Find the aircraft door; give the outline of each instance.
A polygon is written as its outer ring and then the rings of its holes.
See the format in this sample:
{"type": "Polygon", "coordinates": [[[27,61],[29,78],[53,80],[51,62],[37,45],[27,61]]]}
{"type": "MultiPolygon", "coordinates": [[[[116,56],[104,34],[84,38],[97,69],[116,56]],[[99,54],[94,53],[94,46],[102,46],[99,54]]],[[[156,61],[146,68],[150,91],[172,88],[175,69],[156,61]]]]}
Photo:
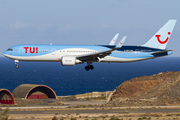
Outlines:
{"type": "Polygon", "coordinates": [[[135,52],[135,56],[139,56],[139,49],[136,49],[135,52]]]}
{"type": "Polygon", "coordinates": [[[23,53],[23,48],[19,48],[19,54],[22,55],[23,53]]]}
{"type": "Polygon", "coordinates": [[[56,54],[56,49],[54,48],[53,47],[51,51],[53,56],[54,55],[56,54]]]}

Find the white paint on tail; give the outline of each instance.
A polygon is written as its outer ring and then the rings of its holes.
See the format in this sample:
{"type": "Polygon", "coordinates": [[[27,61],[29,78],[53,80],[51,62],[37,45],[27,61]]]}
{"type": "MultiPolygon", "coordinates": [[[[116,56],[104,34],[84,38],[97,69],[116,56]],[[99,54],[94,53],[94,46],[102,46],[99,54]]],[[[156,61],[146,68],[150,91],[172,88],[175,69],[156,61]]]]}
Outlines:
{"type": "Polygon", "coordinates": [[[155,32],[157,33],[153,36],[152,37],[152,38],[143,45],[141,45],[145,47],[156,48],[161,49],[165,49],[172,33],[172,32],[177,20],[170,20],[161,28],[160,28],[158,32],[155,32]]]}

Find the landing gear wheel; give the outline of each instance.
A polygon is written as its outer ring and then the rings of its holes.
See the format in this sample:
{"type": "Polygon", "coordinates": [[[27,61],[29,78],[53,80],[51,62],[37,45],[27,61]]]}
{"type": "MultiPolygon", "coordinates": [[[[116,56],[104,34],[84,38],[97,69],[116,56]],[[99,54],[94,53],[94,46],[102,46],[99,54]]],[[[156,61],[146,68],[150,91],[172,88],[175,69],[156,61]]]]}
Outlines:
{"type": "Polygon", "coordinates": [[[16,68],[19,68],[19,65],[16,65],[16,68]]]}
{"type": "Polygon", "coordinates": [[[15,64],[16,64],[16,68],[19,68],[18,62],[20,61],[18,60],[14,60],[15,64]]]}
{"type": "Polygon", "coordinates": [[[85,67],[86,71],[89,71],[90,68],[87,66],[85,67]]]}
{"type": "Polygon", "coordinates": [[[94,66],[92,65],[88,66],[85,67],[86,71],[89,71],[90,69],[93,70],[94,68],[94,66]]]}
{"type": "Polygon", "coordinates": [[[91,64],[89,68],[92,70],[94,69],[94,66],[92,65],[91,64]]]}
{"type": "Polygon", "coordinates": [[[85,67],[86,71],[93,70],[94,68],[94,66],[90,64],[92,64],[92,61],[87,61],[87,66],[85,67]]]}

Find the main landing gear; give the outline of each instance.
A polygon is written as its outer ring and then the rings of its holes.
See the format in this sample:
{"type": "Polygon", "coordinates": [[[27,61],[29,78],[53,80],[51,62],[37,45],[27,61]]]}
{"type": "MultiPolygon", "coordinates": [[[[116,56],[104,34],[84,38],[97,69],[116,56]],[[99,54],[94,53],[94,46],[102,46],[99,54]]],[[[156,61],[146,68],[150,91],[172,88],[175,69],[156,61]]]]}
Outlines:
{"type": "Polygon", "coordinates": [[[19,64],[19,60],[15,60],[16,68],[19,68],[18,62],[19,64]]]}
{"type": "Polygon", "coordinates": [[[94,68],[94,66],[92,65],[88,66],[85,67],[86,71],[89,71],[90,69],[93,70],[94,68]]]}
{"type": "Polygon", "coordinates": [[[94,68],[94,66],[89,64],[93,63],[91,62],[87,62],[88,65],[85,67],[86,71],[89,71],[90,69],[93,70],[94,68]]]}

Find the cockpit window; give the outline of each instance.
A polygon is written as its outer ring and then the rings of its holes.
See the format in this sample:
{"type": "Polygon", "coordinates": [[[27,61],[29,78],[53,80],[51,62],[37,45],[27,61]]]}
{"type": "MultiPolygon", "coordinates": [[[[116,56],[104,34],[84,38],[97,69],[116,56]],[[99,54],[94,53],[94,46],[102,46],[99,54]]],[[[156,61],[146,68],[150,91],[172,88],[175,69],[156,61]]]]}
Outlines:
{"type": "Polygon", "coordinates": [[[10,48],[6,51],[12,51],[14,50],[10,48]]]}

